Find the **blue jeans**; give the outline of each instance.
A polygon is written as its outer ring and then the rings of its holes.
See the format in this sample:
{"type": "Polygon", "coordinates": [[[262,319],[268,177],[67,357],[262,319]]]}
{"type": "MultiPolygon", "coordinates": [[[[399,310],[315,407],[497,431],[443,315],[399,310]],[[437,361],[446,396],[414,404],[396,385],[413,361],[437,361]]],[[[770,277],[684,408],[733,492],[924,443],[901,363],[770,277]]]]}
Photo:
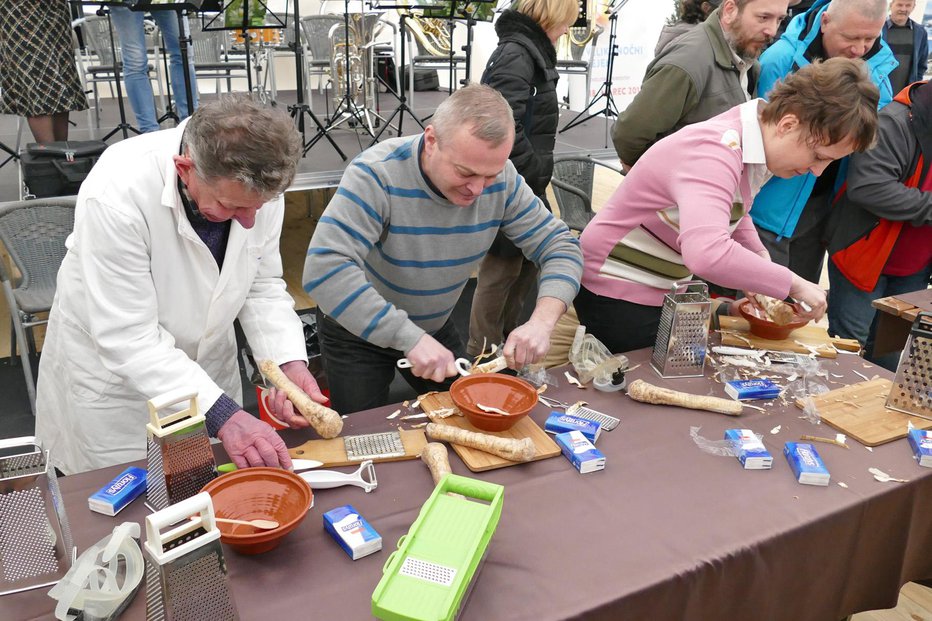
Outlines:
{"type": "MultiPolygon", "coordinates": [[[[160,129],[157,119],[153,93],[148,74],[148,59],[143,25],[144,13],[130,10],[124,7],[112,6],[111,11],[111,20],[120,42],[123,62],[122,72],[127,94],[141,132],[151,132],[160,129]]],[[[194,71],[193,52],[189,55],[189,73],[192,89],[193,105],[189,106],[186,98],[179,40],[179,25],[177,12],[169,10],[152,11],[152,16],[161,31],[169,57],[170,77],[179,117],[185,119],[198,104],[194,71]]]]}
{"type": "Polygon", "coordinates": [[[866,359],[895,372],[900,353],[890,353],[875,358],[873,354],[874,335],[876,330],[877,313],[870,303],[875,299],[920,290],[928,286],[932,264],[912,275],[906,276],[891,276],[881,275],[873,291],[867,292],[860,290],[844,277],[830,259],[828,265],[830,288],[828,302],[829,332],[843,338],[857,339],[865,349],[866,359]]]}

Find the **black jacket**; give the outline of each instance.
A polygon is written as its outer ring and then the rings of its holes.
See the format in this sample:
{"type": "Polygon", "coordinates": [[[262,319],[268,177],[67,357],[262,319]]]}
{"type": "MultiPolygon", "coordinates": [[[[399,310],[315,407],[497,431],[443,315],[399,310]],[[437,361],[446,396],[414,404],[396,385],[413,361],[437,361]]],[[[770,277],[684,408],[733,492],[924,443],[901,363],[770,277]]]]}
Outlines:
{"type": "Polygon", "coordinates": [[[514,114],[516,135],[510,158],[515,167],[536,194],[543,196],[553,172],[553,152],[559,115],[556,84],[559,77],[555,68],[557,51],[540,25],[528,16],[513,10],[505,10],[494,25],[500,42],[489,60],[481,80],[500,92],[510,104],[514,114]]]}

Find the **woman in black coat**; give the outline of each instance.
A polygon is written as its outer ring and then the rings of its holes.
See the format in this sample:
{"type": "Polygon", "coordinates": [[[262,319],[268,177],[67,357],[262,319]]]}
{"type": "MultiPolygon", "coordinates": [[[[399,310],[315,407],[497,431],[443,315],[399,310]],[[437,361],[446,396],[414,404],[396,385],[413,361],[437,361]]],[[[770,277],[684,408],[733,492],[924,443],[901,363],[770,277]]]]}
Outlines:
{"type": "MultiPolygon", "coordinates": [[[[545,193],[553,172],[553,152],[559,116],[555,43],[577,19],[578,0],[517,0],[512,7],[501,14],[495,25],[499,43],[489,60],[480,82],[499,91],[510,104],[514,115],[516,135],[509,159],[537,196],[546,202],[545,193]]],[[[537,267],[524,257],[518,249],[500,234],[480,266],[477,287],[472,304],[467,352],[475,357],[484,345],[501,344],[512,329],[518,325],[523,303],[537,274],[537,267]]]]}

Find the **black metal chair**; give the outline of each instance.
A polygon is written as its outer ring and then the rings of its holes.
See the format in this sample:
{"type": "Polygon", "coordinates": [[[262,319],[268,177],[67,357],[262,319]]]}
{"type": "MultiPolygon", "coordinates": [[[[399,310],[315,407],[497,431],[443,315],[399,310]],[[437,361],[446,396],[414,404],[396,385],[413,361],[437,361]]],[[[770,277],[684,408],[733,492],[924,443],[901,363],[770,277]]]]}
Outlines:
{"type": "Polygon", "coordinates": [[[8,269],[4,261],[0,260],[0,279],[11,317],[11,360],[15,360],[15,348],[19,353],[32,411],[35,415],[36,388],[32,365],[32,355],[36,352],[34,327],[47,323],[47,319],[39,319],[38,315],[48,312],[51,308],[56,288],[57,273],[66,253],[65,240],[73,229],[76,197],[57,197],[0,204],[0,240],[8,253],[14,269],[8,269]]]}
{"type": "Polygon", "coordinates": [[[593,185],[596,166],[601,166],[620,174],[624,174],[620,168],[588,156],[567,155],[555,157],[553,174],[551,183],[560,217],[571,230],[582,231],[595,214],[592,208],[593,185]]]}

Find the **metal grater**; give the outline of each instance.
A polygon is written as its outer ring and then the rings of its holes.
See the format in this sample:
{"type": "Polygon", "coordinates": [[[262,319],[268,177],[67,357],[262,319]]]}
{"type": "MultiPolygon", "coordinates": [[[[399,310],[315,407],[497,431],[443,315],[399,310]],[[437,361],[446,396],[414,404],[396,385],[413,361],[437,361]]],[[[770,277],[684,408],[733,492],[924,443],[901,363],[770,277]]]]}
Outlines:
{"type": "Polygon", "coordinates": [[[0,457],[0,596],[55,584],[64,577],[75,561],[77,552],[74,545],[55,471],[49,462],[48,454],[34,436],[0,440],[0,450],[8,455],[0,457]]]}
{"type": "Polygon", "coordinates": [[[360,461],[370,459],[402,457],[406,454],[401,437],[397,431],[343,437],[347,459],[351,461],[360,461]]]}
{"type": "Polygon", "coordinates": [[[932,419],[932,313],[921,311],[912,325],[909,338],[901,355],[894,382],[886,403],[886,407],[923,418],[932,419]]]}
{"type": "Polygon", "coordinates": [[[708,327],[711,316],[711,302],[708,295],[708,285],[700,280],[672,285],[670,293],[665,296],[656,339],[651,359],[651,365],[660,376],[665,378],[686,377],[703,376],[708,340],[708,327]]]}
{"type": "Polygon", "coordinates": [[[216,465],[206,427],[206,418],[198,412],[196,394],[182,388],[159,396],[148,402],[150,421],[146,426],[148,439],[147,446],[148,469],[147,482],[147,503],[151,509],[158,511],[195,495],[209,482],[217,476],[216,465]],[[179,411],[171,406],[188,401],[188,408],[179,411]]]}
{"type": "Polygon", "coordinates": [[[146,621],[230,621],[239,619],[229,585],[227,568],[220,543],[220,532],[216,525],[214,512],[210,496],[205,491],[146,517],[146,541],[144,545],[146,564],[146,621]]]}
{"type": "Polygon", "coordinates": [[[619,425],[620,419],[600,412],[579,404],[575,404],[566,409],[566,413],[571,415],[578,416],[598,423],[604,431],[611,431],[619,425]]]}

